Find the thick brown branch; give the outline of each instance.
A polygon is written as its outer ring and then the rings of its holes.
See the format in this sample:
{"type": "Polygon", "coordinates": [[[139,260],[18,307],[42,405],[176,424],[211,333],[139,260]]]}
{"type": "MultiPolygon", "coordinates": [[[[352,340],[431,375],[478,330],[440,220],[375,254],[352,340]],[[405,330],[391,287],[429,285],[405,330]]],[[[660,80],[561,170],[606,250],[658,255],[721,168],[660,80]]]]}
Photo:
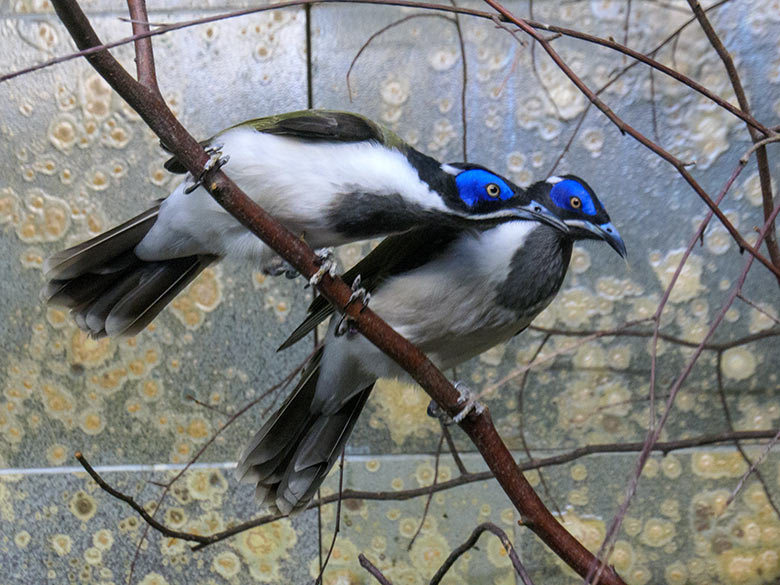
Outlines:
{"type": "MultiPolygon", "coordinates": [[[[159,93],[153,54],[152,41],[150,36],[146,36],[142,38],[137,38],[134,42],[136,56],[135,57],[138,81],[146,87],[159,93]]],[[[128,7],[134,35],[141,35],[149,32],[148,15],[145,0],[127,0],[128,7]]]]}
{"type": "MultiPolygon", "coordinates": [[[[259,237],[307,278],[317,271],[316,257],[308,247],[246,196],[226,175],[217,169],[205,171],[208,158],[202,147],[178,122],[157,93],[135,81],[106,50],[87,56],[89,62],[141,117],[193,176],[202,177],[203,184],[215,200],[253,233],[259,237]]],[[[475,444],[513,504],[539,537],[562,559],[583,577],[595,561],[593,555],[563,528],[547,509],[514,463],[513,457],[499,436],[486,409],[483,414],[466,418],[460,425],[475,444]]],[[[403,367],[450,416],[457,415],[459,394],[443,375],[422,352],[394,331],[372,311],[348,302],[353,291],[340,280],[325,275],[317,289],[330,302],[351,317],[362,334],[403,367]]],[[[52,0],[56,11],[80,50],[97,46],[101,43],[76,0],[52,0]]],[[[616,585],[624,583],[612,570],[606,570],[602,579],[606,585],[616,585]]]]}

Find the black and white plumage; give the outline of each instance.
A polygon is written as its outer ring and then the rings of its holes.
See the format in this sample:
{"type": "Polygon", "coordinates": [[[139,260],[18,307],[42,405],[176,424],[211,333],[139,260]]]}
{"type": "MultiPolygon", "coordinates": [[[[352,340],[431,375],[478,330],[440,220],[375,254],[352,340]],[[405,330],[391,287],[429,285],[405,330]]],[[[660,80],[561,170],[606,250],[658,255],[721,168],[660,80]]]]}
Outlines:
{"type": "MultiPolygon", "coordinates": [[[[223,170],[259,205],[314,248],[332,247],[352,241],[400,233],[419,227],[485,227],[515,218],[538,219],[562,226],[561,221],[509,181],[477,165],[442,164],[412,148],[393,133],[356,114],[325,111],[303,111],[249,121],[222,132],[204,144],[228,160],[223,170]]],[[[227,256],[267,268],[279,260],[274,253],[213,200],[204,188],[194,188],[194,179],[190,175],[163,201],[137,217],[89,241],[51,256],[43,266],[49,281],[42,294],[48,302],[70,308],[79,326],[96,336],[132,335],[141,331],[205,266],[227,256]]],[[[174,158],[165,165],[171,172],[186,172],[174,158]]]]}
{"type": "MultiPolygon", "coordinates": [[[[572,227],[566,232],[538,222],[512,221],[479,232],[448,229],[420,230],[388,238],[343,277],[350,283],[360,274],[362,283],[371,293],[371,308],[400,334],[419,347],[439,368],[448,369],[521,332],[555,298],[566,273],[575,239],[603,239],[625,257],[625,246],[595,195],[583,180],[569,176],[552,178],[531,186],[529,196],[546,204],[572,227]]],[[[359,334],[336,335],[337,324],[332,321],[322,350],[317,354],[288,400],[254,437],[241,456],[236,472],[238,477],[255,484],[257,497],[287,514],[305,508],[337,458],[377,378],[405,376],[399,366],[359,334]]],[[[310,315],[282,347],[290,346],[334,312],[321,298],[310,306],[310,315]]]]}

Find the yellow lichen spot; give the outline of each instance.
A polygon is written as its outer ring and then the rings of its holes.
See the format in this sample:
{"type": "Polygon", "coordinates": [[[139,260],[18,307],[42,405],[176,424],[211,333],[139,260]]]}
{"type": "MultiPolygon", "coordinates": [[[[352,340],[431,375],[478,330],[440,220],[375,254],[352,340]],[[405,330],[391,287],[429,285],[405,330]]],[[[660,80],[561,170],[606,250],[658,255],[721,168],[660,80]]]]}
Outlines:
{"type": "Polygon", "coordinates": [[[44,408],[49,415],[61,420],[74,411],[75,405],[73,397],[67,390],[56,387],[52,384],[48,383],[44,383],[41,387],[43,395],[43,400],[44,408]]]}
{"type": "Polygon", "coordinates": [[[573,479],[577,481],[582,481],[586,479],[588,475],[587,469],[585,465],[579,463],[574,465],[571,469],[570,474],[573,479]]]}
{"type": "Polygon", "coordinates": [[[135,377],[139,377],[143,375],[146,370],[146,366],[143,360],[137,359],[132,361],[128,364],[128,368],[131,375],[135,377]]]}
{"type": "Polygon", "coordinates": [[[279,571],[279,562],[289,557],[289,552],[295,545],[297,541],[297,536],[288,518],[284,518],[272,523],[251,529],[239,535],[232,544],[243,558],[249,569],[250,574],[256,581],[264,583],[278,583],[282,581],[279,571]]]}
{"type": "Polygon", "coordinates": [[[634,537],[640,533],[642,529],[642,523],[639,519],[631,517],[626,517],[623,523],[623,528],[627,535],[634,537]]]}
{"type": "Polygon", "coordinates": [[[146,575],[143,578],[139,583],[139,585],[169,585],[169,582],[161,575],[155,572],[151,572],[146,575]]]}
{"type": "Polygon", "coordinates": [[[434,468],[432,464],[428,462],[424,462],[416,467],[415,475],[417,482],[421,487],[430,485],[433,483],[434,475],[434,468]]]}
{"type": "Polygon", "coordinates": [[[144,399],[149,400],[153,400],[159,398],[161,391],[161,385],[159,381],[155,380],[146,380],[141,387],[141,392],[144,399]]]}
{"type": "Polygon", "coordinates": [[[370,459],[365,462],[365,467],[367,471],[372,472],[377,472],[380,468],[381,464],[378,459],[370,459]]]}
{"type": "Polygon", "coordinates": [[[567,497],[569,503],[576,506],[586,506],[589,502],[588,487],[582,487],[582,488],[570,490],[567,497]]]}
{"type": "Polygon", "coordinates": [[[661,467],[662,471],[665,476],[671,479],[676,479],[682,474],[682,466],[678,458],[673,455],[668,455],[661,460],[661,467]]]}
{"type": "Polygon", "coordinates": [[[648,459],[642,472],[642,477],[652,478],[656,477],[658,473],[660,467],[658,459],[652,458],[648,459]]]}
{"type": "Polygon", "coordinates": [[[90,435],[98,435],[105,427],[105,421],[98,411],[90,409],[79,414],[79,425],[83,432],[90,435]]]}
{"type": "Polygon", "coordinates": [[[402,478],[398,477],[391,479],[391,488],[396,491],[399,491],[404,489],[404,482],[402,478]]]}
{"type": "Polygon", "coordinates": [[[117,369],[105,371],[99,375],[94,376],[90,379],[93,384],[97,385],[100,389],[108,391],[114,391],[120,388],[124,382],[127,375],[127,370],[123,366],[117,369]]]}
{"type": "Polygon", "coordinates": [[[421,534],[414,543],[410,552],[410,556],[412,563],[426,578],[430,578],[446,559],[449,549],[448,544],[444,536],[437,532],[435,533],[421,534]]]}
{"type": "Polygon", "coordinates": [[[46,453],[46,457],[49,464],[54,466],[61,465],[66,461],[67,456],[68,452],[65,446],[61,444],[54,444],[47,448],[46,453]]]}
{"type": "MultiPolygon", "coordinates": [[[[703,262],[700,256],[691,253],[679,276],[669,298],[670,302],[677,303],[691,300],[698,296],[703,290],[701,279],[703,268],[703,262]]],[[[668,287],[683,257],[684,250],[675,250],[670,252],[662,259],[657,255],[651,255],[650,262],[664,290],[668,287]]]]}
{"type": "Polygon", "coordinates": [[[721,363],[723,374],[729,378],[735,380],[744,380],[750,377],[755,373],[756,365],[756,359],[753,353],[743,347],[735,347],[724,351],[721,363]]]}
{"type": "MultiPolygon", "coordinates": [[[[761,309],[760,311],[754,308],[750,310],[750,316],[749,333],[754,334],[766,330],[778,324],[778,317],[777,310],[773,307],[764,303],[758,303],[757,306],[761,309]]],[[[2,202],[0,199],[0,222],[2,217],[2,202]]]]}
{"type": "Polygon", "coordinates": [[[54,551],[61,557],[66,555],[70,553],[72,546],[72,541],[69,535],[63,534],[55,534],[51,539],[51,545],[54,551]]]}
{"type": "Polygon", "coordinates": [[[392,439],[396,444],[400,444],[410,437],[418,438],[427,436],[437,431],[438,426],[434,420],[425,413],[430,400],[428,396],[419,386],[402,383],[396,380],[380,380],[375,386],[369,404],[375,408],[371,421],[372,425],[376,428],[387,427],[392,439]]]}
{"type": "Polygon", "coordinates": [[[607,359],[611,367],[619,370],[623,370],[629,367],[631,360],[631,348],[627,345],[620,345],[609,349],[607,359]]]}
{"type": "Polygon", "coordinates": [[[595,551],[602,543],[606,533],[606,528],[604,522],[596,518],[590,518],[579,515],[572,510],[567,510],[560,519],[565,528],[581,543],[590,551],[595,551]]]}
{"type": "Polygon", "coordinates": [[[211,566],[212,570],[225,579],[229,579],[236,576],[240,572],[241,564],[237,555],[229,551],[225,551],[217,555],[214,559],[211,566]]]}
{"type": "Polygon", "coordinates": [[[621,574],[625,574],[634,563],[634,550],[630,543],[624,540],[616,540],[613,551],[609,559],[609,563],[621,574]]]}
{"type": "Polygon", "coordinates": [[[51,307],[47,309],[46,318],[50,325],[56,329],[61,329],[67,325],[67,320],[66,313],[62,310],[51,307]]]}
{"type": "Polygon", "coordinates": [[[25,530],[18,532],[14,537],[14,543],[18,548],[23,549],[27,547],[31,540],[31,535],[25,530]]]}
{"type": "Polygon", "coordinates": [[[711,479],[724,478],[734,478],[742,476],[747,470],[747,466],[743,458],[739,452],[720,452],[710,451],[708,452],[697,452],[692,455],[692,468],[694,473],[699,476],[711,479]]]}
{"type": "Polygon", "coordinates": [[[102,556],[102,551],[95,547],[88,547],[84,552],[84,558],[87,564],[92,565],[97,565],[102,564],[103,559],[102,556]]]}
{"type": "Polygon", "coordinates": [[[53,120],[48,131],[49,140],[55,148],[63,152],[68,153],[75,144],[79,136],[75,119],[69,115],[63,115],[53,120]]]}
{"type": "Polygon", "coordinates": [[[667,566],[664,573],[667,585],[685,585],[688,581],[688,572],[686,567],[681,561],[676,561],[668,566],[667,566]]]}
{"type": "Polygon", "coordinates": [[[398,527],[399,533],[402,537],[411,539],[416,533],[420,524],[420,520],[416,518],[409,517],[405,517],[399,521],[399,525],[398,527]]]}
{"type": "Polygon", "coordinates": [[[196,470],[191,472],[186,475],[186,485],[193,499],[200,500],[208,500],[212,498],[217,494],[221,494],[227,492],[228,484],[221,471],[216,469],[210,470],[196,470]]]}
{"type": "Polygon", "coordinates": [[[115,347],[108,338],[95,339],[91,337],[85,332],[81,330],[76,330],[71,338],[70,349],[70,362],[74,364],[79,364],[88,367],[94,367],[103,363],[113,354],[115,347]]]}
{"type": "Polygon", "coordinates": [[[211,431],[209,422],[200,417],[192,419],[187,427],[187,434],[192,438],[197,440],[207,438],[211,431]]]}
{"type": "Polygon", "coordinates": [[[97,510],[97,502],[93,497],[82,490],[80,490],[71,497],[69,504],[69,508],[72,514],[81,520],[86,522],[94,516],[97,510]]]}
{"type": "Polygon", "coordinates": [[[110,550],[113,545],[114,541],[113,535],[111,531],[107,529],[100,529],[94,533],[92,539],[94,547],[104,552],[110,550]]]}
{"type": "Polygon", "coordinates": [[[666,498],[662,503],[660,508],[663,515],[669,518],[674,521],[679,521],[680,517],[679,508],[679,501],[671,498],[666,498]]]}
{"type": "Polygon", "coordinates": [[[576,274],[585,273],[591,265],[591,260],[589,252],[583,248],[576,246],[573,249],[570,264],[570,269],[576,274]]]}
{"type": "Polygon", "coordinates": [[[765,551],[761,553],[739,548],[724,551],[718,558],[719,564],[719,571],[722,581],[734,585],[758,585],[772,582],[780,573],[780,566],[776,551],[765,551]]]}
{"type": "Polygon", "coordinates": [[[646,521],[641,535],[641,539],[644,544],[653,547],[661,547],[671,542],[676,534],[676,530],[674,524],[666,520],[659,518],[651,518],[646,521]]]}
{"type": "Polygon", "coordinates": [[[606,363],[606,353],[601,345],[596,341],[580,346],[573,358],[573,362],[576,368],[587,369],[603,368],[606,363]]]}
{"type": "Polygon", "coordinates": [[[590,319],[598,314],[598,310],[596,299],[590,291],[582,287],[578,287],[565,290],[559,294],[557,299],[553,304],[556,314],[558,320],[573,328],[586,325],[590,319]]]}

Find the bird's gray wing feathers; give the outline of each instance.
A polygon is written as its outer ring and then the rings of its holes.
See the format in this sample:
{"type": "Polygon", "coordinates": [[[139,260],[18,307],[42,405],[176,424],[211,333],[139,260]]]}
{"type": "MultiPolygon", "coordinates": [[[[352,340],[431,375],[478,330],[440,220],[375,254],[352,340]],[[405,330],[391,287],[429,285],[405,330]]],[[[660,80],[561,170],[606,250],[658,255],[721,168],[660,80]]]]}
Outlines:
{"type": "Polygon", "coordinates": [[[148,325],[161,310],[208,265],[215,260],[214,256],[192,256],[161,261],[146,262],[136,256],[133,250],[149,231],[157,218],[159,205],[156,206],[103,234],[76,246],[57,253],[46,260],[44,267],[50,279],[41,292],[41,297],[50,304],[70,308],[77,325],[97,338],[107,335],[135,335],[148,325]]]}
{"type": "Polygon", "coordinates": [[[102,274],[116,271],[116,267],[110,263],[123,256],[127,252],[132,250],[151,228],[158,215],[160,205],[158,204],[124,223],[110,230],[76,246],[58,252],[46,259],[43,269],[47,277],[53,280],[66,280],[85,273],[102,274]]]}
{"type": "Polygon", "coordinates": [[[312,359],[297,386],[282,406],[256,434],[241,456],[235,472],[237,478],[241,481],[248,481],[256,484],[255,494],[258,501],[271,503],[285,514],[301,510],[306,506],[338,457],[371,390],[371,385],[351,398],[336,413],[325,415],[311,408],[319,376],[319,365],[322,355],[322,349],[312,359]]]}
{"type": "MultiPolygon", "coordinates": [[[[350,286],[357,276],[361,276],[361,286],[368,292],[372,292],[388,277],[414,268],[423,264],[442,251],[448,244],[456,238],[460,231],[449,227],[443,228],[422,228],[385,238],[381,243],[356,265],[340,277],[350,286]]],[[[310,304],[306,318],[290,335],[276,351],[280,351],[294,345],[333,314],[335,310],[324,297],[318,296],[310,304]]]]}
{"type": "Polygon", "coordinates": [[[382,129],[373,122],[362,116],[347,112],[307,110],[251,121],[242,125],[250,125],[259,131],[271,134],[289,136],[306,140],[317,140],[347,142],[357,142],[372,140],[383,143],[384,139],[382,129]]]}

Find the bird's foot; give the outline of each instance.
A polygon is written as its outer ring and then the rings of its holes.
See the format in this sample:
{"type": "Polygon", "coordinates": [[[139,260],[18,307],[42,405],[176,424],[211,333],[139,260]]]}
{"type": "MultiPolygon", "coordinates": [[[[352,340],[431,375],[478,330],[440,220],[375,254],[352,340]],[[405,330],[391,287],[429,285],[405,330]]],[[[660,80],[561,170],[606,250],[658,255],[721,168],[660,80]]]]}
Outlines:
{"type": "Polygon", "coordinates": [[[333,248],[321,248],[314,250],[314,252],[318,259],[319,270],[313,274],[309,280],[309,284],[313,286],[319,284],[325,274],[327,274],[332,278],[336,276],[337,270],[337,264],[334,253],[333,248]]]}
{"type": "Polygon", "coordinates": [[[428,416],[440,419],[445,425],[458,424],[464,420],[469,414],[473,413],[479,415],[483,413],[485,409],[484,405],[476,400],[476,395],[470,389],[460,382],[456,382],[454,386],[459,393],[457,404],[463,408],[459,411],[455,416],[451,418],[445,413],[435,401],[431,400],[428,407],[427,412],[428,416]]]}
{"type": "Polygon", "coordinates": [[[205,149],[206,154],[210,157],[203,169],[193,184],[189,185],[185,190],[185,194],[189,194],[203,184],[203,180],[206,174],[213,170],[218,170],[227,164],[230,158],[229,155],[222,155],[223,144],[214,144],[205,149]]]}
{"type": "MultiPolygon", "coordinates": [[[[345,306],[344,311],[352,304],[359,299],[362,303],[361,312],[368,306],[371,296],[369,292],[361,286],[361,276],[357,275],[351,284],[352,293],[345,306]]],[[[357,331],[354,325],[354,321],[347,316],[345,311],[341,316],[339,321],[335,327],[334,334],[337,337],[344,335],[346,333],[353,334],[357,331]]]]}
{"type": "Polygon", "coordinates": [[[294,279],[298,277],[299,273],[293,266],[283,259],[277,257],[276,259],[266,264],[262,267],[262,273],[269,276],[276,277],[283,275],[289,279],[294,279]]]}

